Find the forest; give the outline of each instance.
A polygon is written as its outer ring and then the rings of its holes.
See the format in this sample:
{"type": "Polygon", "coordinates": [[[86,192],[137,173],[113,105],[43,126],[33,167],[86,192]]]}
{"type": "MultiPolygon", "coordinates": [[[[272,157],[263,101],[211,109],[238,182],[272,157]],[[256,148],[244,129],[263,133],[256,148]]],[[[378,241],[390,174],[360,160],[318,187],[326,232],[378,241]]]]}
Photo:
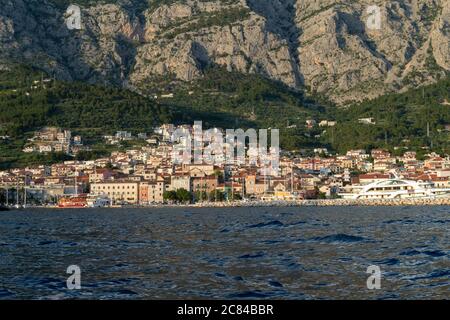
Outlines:
{"type": "Polygon", "coordinates": [[[29,67],[15,66],[11,70],[0,72],[0,136],[8,136],[9,139],[0,140],[0,167],[7,167],[38,163],[59,161],[64,157],[60,155],[25,155],[21,151],[27,139],[37,130],[45,126],[57,126],[81,135],[93,146],[92,152],[79,155],[80,160],[108,154],[111,150],[102,143],[102,136],[122,130],[151,133],[153,127],[162,123],[191,124],[196,120],[202,120],[204,128],[216,126],[223,128],[280,128],[282,149],[310,154],[312,148],[325,147],[331,152],[343,153],[350,149],[363,148],[368,150],[381,147],[399,153],[409,150],[415,150],[422,154],[433,150],[441,154],[450,153],[448,125],[450,121],[450,77],[435,84],[400,94],[391,94],[343,108],[334,105],[323,98],[310,95],[306,92],[291,89],[282,84],[257,75],[245,75],[225,71],[217,67],[212,67],[205,70],[203,78],[193,83],[171,83],[170,91],[175,95],[170,99],[158,99],[141,95],[121,88],[55,80],[48,75],[29,67]],[[304,126],[307,119],[338,121],[335,127],[304,126]],[[373,118],[374,124],[359,124],[360,118],[373,118]]]}

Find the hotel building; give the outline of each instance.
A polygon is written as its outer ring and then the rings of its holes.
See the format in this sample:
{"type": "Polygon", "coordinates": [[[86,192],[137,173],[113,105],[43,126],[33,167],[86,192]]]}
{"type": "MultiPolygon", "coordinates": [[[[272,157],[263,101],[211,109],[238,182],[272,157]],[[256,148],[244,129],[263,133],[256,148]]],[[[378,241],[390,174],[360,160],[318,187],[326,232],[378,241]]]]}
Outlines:
{"type": "Polygon", "coordinates": [[[131,181],[109,181],[96,183],[91,184],[91,194],[105,195],[112,200],[113,203],[118,203],[139,204],[139,182],[131,181]]]}

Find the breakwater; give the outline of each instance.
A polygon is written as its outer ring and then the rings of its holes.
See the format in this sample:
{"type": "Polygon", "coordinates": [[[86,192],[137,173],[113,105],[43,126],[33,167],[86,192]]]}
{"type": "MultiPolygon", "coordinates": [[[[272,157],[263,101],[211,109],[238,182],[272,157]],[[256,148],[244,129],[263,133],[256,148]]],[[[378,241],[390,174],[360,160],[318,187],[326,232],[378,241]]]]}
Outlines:
{"type": "Polygon", "coordinates": [[[450,197],[445,198],[434,198],[430,199],[426,198],[396,199],[335,199],[313,200],[283,201],[277,201],[263,202],[265,201],[237,202],[199,203],[191,205],[195,207],[286,207],[309,206],[317,206],[321,207],[332,206],[408,206],[450,206],[450,197]]]}

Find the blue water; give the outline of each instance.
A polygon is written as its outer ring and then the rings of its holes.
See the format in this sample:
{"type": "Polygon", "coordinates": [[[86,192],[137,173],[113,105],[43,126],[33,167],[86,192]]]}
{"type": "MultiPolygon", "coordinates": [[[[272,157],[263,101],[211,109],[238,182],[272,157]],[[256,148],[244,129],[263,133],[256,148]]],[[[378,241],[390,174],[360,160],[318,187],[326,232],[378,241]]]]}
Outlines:
{"type": "Polygon", "coordinates": [[[181,299],[185,298],[226,299],[450,299],[450,207],[329,207],[323,208],[303,207],[299,208],[227,208],[221,209],[179,208],[149,209],[35,210],[0,212],[0,299],[181,299]],[[382,270],[381,290],[368,290],[366,269],[371,265],[378,265],[382,270]],[[66,287],[68,265],[78,265],[81,269],[81,290],[70,291],[66,287]]]}

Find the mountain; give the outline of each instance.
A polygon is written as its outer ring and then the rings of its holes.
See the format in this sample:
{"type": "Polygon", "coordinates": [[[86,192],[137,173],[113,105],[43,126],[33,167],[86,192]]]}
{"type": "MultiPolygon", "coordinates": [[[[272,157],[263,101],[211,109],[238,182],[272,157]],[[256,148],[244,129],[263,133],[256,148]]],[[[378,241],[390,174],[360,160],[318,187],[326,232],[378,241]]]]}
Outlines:
{"type": "Polygon", "coordinates": [[[318,0],[228,0],[216,1],[194,0],[108,0],[104,1],[84,0],[75,1],[81,8],[81,30],[69,30],[65,23],[65,12],[70,3],[66,0],[0,0],[0,69],[8,69],[11,63],[24,63],[38,68],[62,80],[76,80],[91,83],[112,84],[147,94],[162,92],[177,82],[188,84],[204,77],[209,68],[218,67],[229,72],[260,75],[298,90],[303,89],[342,105],[373,98],[392,92],[404,92],[411,88],[431,84],[445,77],[450,70],[450,0],[356,0],[352,1],[318,0]],[[367,8],[372,5],[379,5],[382,28],[373,30],[367,27],[366,21],[371,18],[367,8]]]}

